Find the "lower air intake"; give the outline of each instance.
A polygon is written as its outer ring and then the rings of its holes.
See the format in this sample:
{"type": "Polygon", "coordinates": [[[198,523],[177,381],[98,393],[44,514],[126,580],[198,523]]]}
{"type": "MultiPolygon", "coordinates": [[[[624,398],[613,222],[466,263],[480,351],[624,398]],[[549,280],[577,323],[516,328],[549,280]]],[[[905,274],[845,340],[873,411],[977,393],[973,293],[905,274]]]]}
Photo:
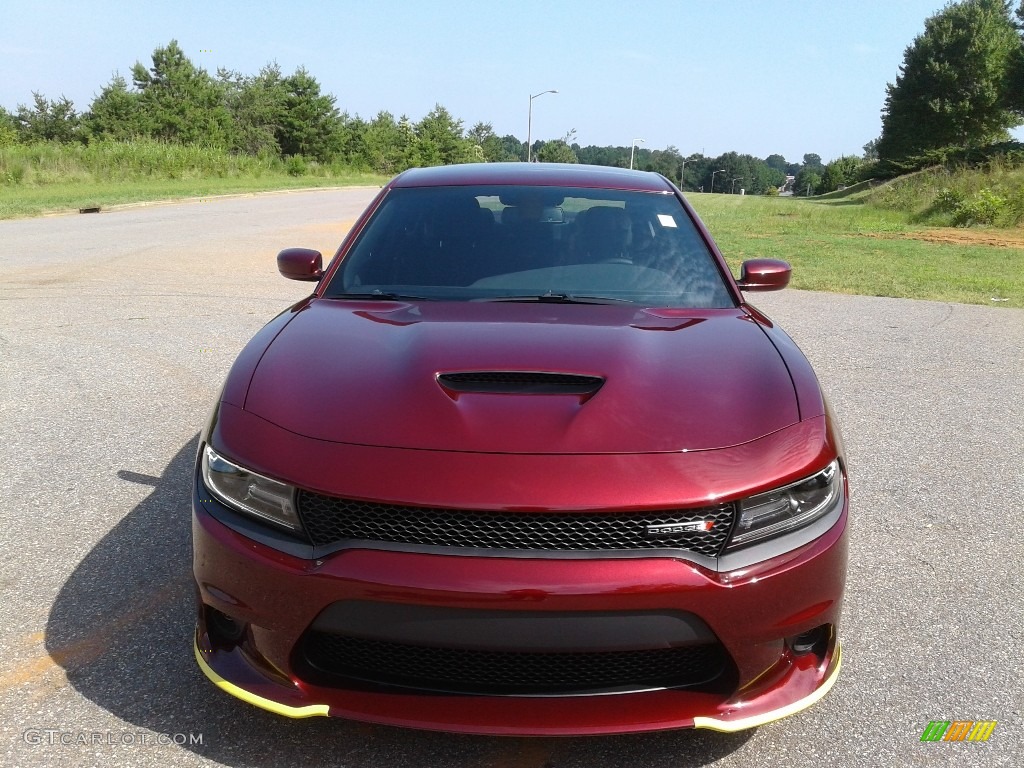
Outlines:
{"type": "Polygon", "coordinates": [[[715,643],[694,646],[646,650],[595,652],[525,652],[426,647],[310,631],[304,645],[305,660],[315,672],[382,685],[431,691],[484,695],[572,695],[614,691],[618,692],[695,686],[712,681],[725,671],[727,658],[721,646],[715,643]]]}

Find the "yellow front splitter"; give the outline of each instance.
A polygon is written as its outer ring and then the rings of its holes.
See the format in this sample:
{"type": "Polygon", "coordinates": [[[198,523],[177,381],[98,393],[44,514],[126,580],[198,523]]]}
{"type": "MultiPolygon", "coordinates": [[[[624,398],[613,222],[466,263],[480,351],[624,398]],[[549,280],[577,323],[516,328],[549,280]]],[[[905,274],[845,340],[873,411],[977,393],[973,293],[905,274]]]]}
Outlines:
{"type": "Polygon", "coordinates": [[[203,657],[197,643],[194,641],[194,652],[197,663],[205,675],[218,687],[231,695],[257,707],[264,709],[279,715],[291,718],[304,718],[318,716],[329,716],[329,706],[325,704],[315,704],[297,707],[289,706],[254,694],[226,680],[213,670],[203,657]]]}
{"type": "Polygon", "coordinates": [[[835,662],[833,670],[820,687],[804,698],[783,707],[762,714],[734,720],[724,720],[715,718],[698,716],[694,718],[694,727],[708,729],[723,732],[735,732],[752,728],[793,715],[813,705],[826,695],[837,679],[842,663],[841,648],[837,641],[835,655],[835,662]]]}
{"type": "MultiPolygon", "coordinates": [[[[841,648],[837,642],[835,663],[832,671],[820,687],[804,698],[783,707],[762,714],[734,720],[725,720],[716,718],[699,716],[694,718],[694,727],[724,732],[736,732],[760,726],[792,715],[812,706],[827,694],[838,677],[842,665],[841,648]]],[[[329,715],[329,706],[325,704],[314,704],[297,707],[286,705],[254,694],[222,678],[204,659],[197,643],[194,643],[194,655],[201,670],[216,686],[233,696],[253,705],[279,715],[295,719],[329,715]]]]}

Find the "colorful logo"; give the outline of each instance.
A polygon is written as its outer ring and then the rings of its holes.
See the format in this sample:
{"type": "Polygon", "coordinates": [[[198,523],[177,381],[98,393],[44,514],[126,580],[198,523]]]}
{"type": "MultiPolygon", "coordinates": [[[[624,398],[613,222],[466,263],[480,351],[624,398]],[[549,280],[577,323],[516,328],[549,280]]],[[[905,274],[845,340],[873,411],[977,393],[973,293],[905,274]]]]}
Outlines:
{"type": "Polygon", "coordinates": [[[930,721],[919,739],[923,741],[987,741],[997,725],[997,721],[930,721]]]}

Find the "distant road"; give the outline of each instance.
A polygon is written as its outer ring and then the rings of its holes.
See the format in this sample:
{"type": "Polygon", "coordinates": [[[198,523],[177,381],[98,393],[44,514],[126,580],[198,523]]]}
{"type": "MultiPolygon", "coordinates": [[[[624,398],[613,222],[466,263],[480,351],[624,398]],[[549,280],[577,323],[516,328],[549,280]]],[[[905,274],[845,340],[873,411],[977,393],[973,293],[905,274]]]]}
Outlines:
{"type": "Polygon", "coordinates": [[[379,187],[355,187],[335,190],[306,190],[212,198],[205,202],[159,203],[92,214],[78,214],[0,221],[0,262],[4,267],[61,263],[87,263],[97,257],[106,262],[115,257],[158,253],[170,247],[177,253],[238,251],[242,247],[274,252],[291,244],[322,249],[326,259],[334,253],[348,227],[378,191],[379,187]],[[280,239],[292,237],[306,240],[284,243],[280,239]]]}

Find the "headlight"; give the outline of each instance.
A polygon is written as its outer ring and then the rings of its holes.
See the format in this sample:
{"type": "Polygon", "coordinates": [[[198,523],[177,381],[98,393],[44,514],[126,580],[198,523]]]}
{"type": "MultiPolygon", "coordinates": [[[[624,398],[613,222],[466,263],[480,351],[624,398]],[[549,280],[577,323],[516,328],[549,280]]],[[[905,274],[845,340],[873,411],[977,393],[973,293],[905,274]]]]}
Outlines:
{"type": "Polygon", "coordinates": [[[221,501],[232,508],[295,531],[302,529],[295,507],[295,489],[291,486],[263,476],[229,461],[206,444],[202,460],[202,475],[207,488],[221,501]]]}
{"type": "Polygon", "coordinates": [[[823,470],[804,480],[779,489],[742,500],[739,504],[740,513],[738,521],[726,551],[732,550],[787,533],[810,524],[832,511],[842,502],[843,484],[839,463],[835,460],[823,470]]]}

